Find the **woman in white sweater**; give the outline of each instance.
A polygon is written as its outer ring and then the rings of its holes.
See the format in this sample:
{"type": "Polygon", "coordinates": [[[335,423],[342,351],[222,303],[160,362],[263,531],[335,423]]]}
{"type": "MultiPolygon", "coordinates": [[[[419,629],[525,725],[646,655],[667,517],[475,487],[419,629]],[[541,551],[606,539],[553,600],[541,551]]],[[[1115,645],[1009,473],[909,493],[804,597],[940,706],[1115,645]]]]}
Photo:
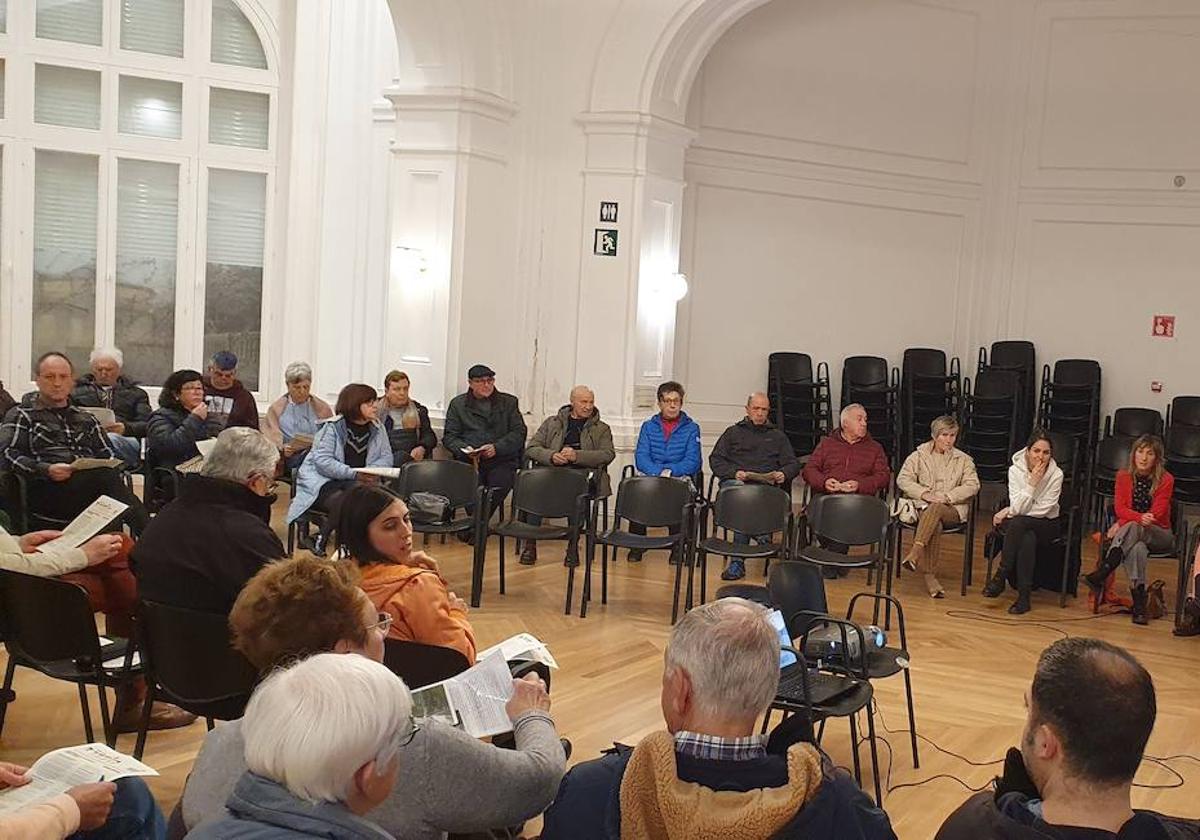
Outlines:
{"type": "Polygon", "coordinates": [[[985,597],[997,597],[1004,592],[1006,580],[1015,572],[1019,597],[1007,612],[1022,615],[1030,610],[1030,595],[1038,547],[1052,543],[1060,534],[1059,505],[1063,481],[1063,472],[1053,459],[1052,444],[1046,432],[1035,428],[1026,448],[1014,454],[1008,473],[1009,505],[996,513],[992,522],[998,527],[1005,527],[1001,566],[983,590],[985,597]]]}

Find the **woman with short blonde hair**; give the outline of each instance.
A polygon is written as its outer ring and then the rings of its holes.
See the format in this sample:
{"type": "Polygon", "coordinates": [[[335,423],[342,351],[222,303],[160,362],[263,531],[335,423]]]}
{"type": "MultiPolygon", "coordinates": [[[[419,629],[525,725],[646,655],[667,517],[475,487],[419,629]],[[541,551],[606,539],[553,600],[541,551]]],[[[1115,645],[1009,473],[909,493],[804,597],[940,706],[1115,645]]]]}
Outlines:
{"type": "Polygon", "coordinates": [[[979,492],[980,484],[972,457],[955,447],[959,428],[958,420],[953,415],[942,415],[931,422],[931,440],[919,446],[906,459],[897,477],[897,485],[901,493],[920,511],[912,546],[902,562],[907,569],[923,572],[927,590],[932,598],[944,598],[944,590],[936,576],[939,554],[940,537],[945,527],[958,525],[966,520],[970,510],[969,502],[979,492]]]}

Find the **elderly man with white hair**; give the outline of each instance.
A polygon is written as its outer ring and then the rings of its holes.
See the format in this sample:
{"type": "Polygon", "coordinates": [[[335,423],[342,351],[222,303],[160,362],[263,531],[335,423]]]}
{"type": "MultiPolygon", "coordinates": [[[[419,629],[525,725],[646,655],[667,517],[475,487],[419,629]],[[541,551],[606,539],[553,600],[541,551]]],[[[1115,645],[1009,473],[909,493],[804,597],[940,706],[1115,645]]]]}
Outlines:
{"type": "MultiPolygon", "coordinates": [[[[584,470],[593,473],[593,490],[599,499],[611,495],[611,485],[607,467],[616,458],[611,429],[600,417],[600,413],[595,404],[595,394],[587,385],[576,385],[570,391],[569,402],[543,422],[527,446],[524,453],[537,465],[584,470]]],[[[536,542],[526,541],[520,560],[522,564],[530,565],[536,562],[536,542]]],[[[540,524],[540,517],[529,517],[531,524],[540,524]]]]}
{"type": "Polygon", "coordinates": [[[886,840],[895,837],[886,814],[874,806],[868,797],[812,743],[796,743],[779,752],[770,751],[756,724],[777,694],[780,668],[780,643],[763,607],[743,599],[725,598],[692,609],[672,630],[666,650],[661,702],[667,729],[647,736],[633,750],[622,746],[600,758],[576,766],[565,776],[554,804],[545,815],[542,840],[609,840],[613,838],[804,838],[811,840],[886,840]]]}
{"type": "Polygon", "coordinates": [[[242,722],[247,770],[238,781],[227,802],[229,817],[203,826],[189,834],[191,838],[229,840],[279,840],[316,837],[363,840],[392,837],[365,816],[386,800],[403,768],[403,749],[416,735],[411,696],[402,680],[382,664],[362,656],[321,653],[271,675],[255,691],[242,722]]]}
{"type": "Polygon", "coordinates": [[[312,369],[306,362],[298,361],[290,364],[285,368],[284,376],[287,392],[271,404],[262,423],[262,431],[281,453],[288,470],[293,472],[299,469],[315,438],[318,423],[333,417],[333,411],[327,402],[311,393],[312,369]]]}
{"type": "Polygon", "coordinates": [[[284,557],[284,546],[269,525],[278,450],[260,431],[243,427],[232,427],[222,431],[199,473],[179,477],[177,497],[151,521],[132,552],[132,564],[142,599],[205,612],[227,614],[245,583],[267,563],[284,557]]]}
{"type": "Polygon", "coordinates": [[[152,411],[147,392],[123,373],[123,352],[114,346],[94,349],[89,358],[90,372],[77,380],[71,395],[71,402],[80,408],[102,408],[111,410],[115,416],[114,421],[101,423],[115,455],[133,469],[138,465],[141,457],[142,439],[146,436],[147,422],[152,411]]]}

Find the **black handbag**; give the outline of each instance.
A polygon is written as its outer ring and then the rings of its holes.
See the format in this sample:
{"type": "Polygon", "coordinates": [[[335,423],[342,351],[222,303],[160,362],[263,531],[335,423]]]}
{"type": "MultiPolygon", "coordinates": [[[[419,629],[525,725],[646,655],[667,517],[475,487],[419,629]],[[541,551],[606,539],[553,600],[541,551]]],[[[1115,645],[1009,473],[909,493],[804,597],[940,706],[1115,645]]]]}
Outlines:
{"type": "Polygon", "coordinates": [[[448,521],[450,513],[450,501],[447,497],[433,493],[419,491],[411,494],[407,500],[411,521],[421,524],[435,524],[448,521]]]}

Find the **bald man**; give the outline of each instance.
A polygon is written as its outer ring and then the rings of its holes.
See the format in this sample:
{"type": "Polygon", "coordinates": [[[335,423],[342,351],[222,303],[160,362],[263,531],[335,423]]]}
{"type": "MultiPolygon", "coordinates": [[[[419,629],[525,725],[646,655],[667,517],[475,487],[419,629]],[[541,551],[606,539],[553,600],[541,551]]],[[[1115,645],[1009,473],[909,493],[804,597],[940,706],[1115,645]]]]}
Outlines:
{"type": "MultiPolygon", "coordinates": [[[[598,497],[607,497],[611,492],[607,467],[616,456],[610,427],[600,419],[593,392],[587,385],[576,385],[570,392],[569,403],[543,422],[527,446],[525,453],[535,463],[542,466],[562,467],[592,471],[594,476],[592,487],[598,497]]],[[[526,541],[519,562],[530,565],[536,562],[536,542],[526,541]]],[[[540,524],[537,517],[528,517],[531,524],[540,524]]]]}

